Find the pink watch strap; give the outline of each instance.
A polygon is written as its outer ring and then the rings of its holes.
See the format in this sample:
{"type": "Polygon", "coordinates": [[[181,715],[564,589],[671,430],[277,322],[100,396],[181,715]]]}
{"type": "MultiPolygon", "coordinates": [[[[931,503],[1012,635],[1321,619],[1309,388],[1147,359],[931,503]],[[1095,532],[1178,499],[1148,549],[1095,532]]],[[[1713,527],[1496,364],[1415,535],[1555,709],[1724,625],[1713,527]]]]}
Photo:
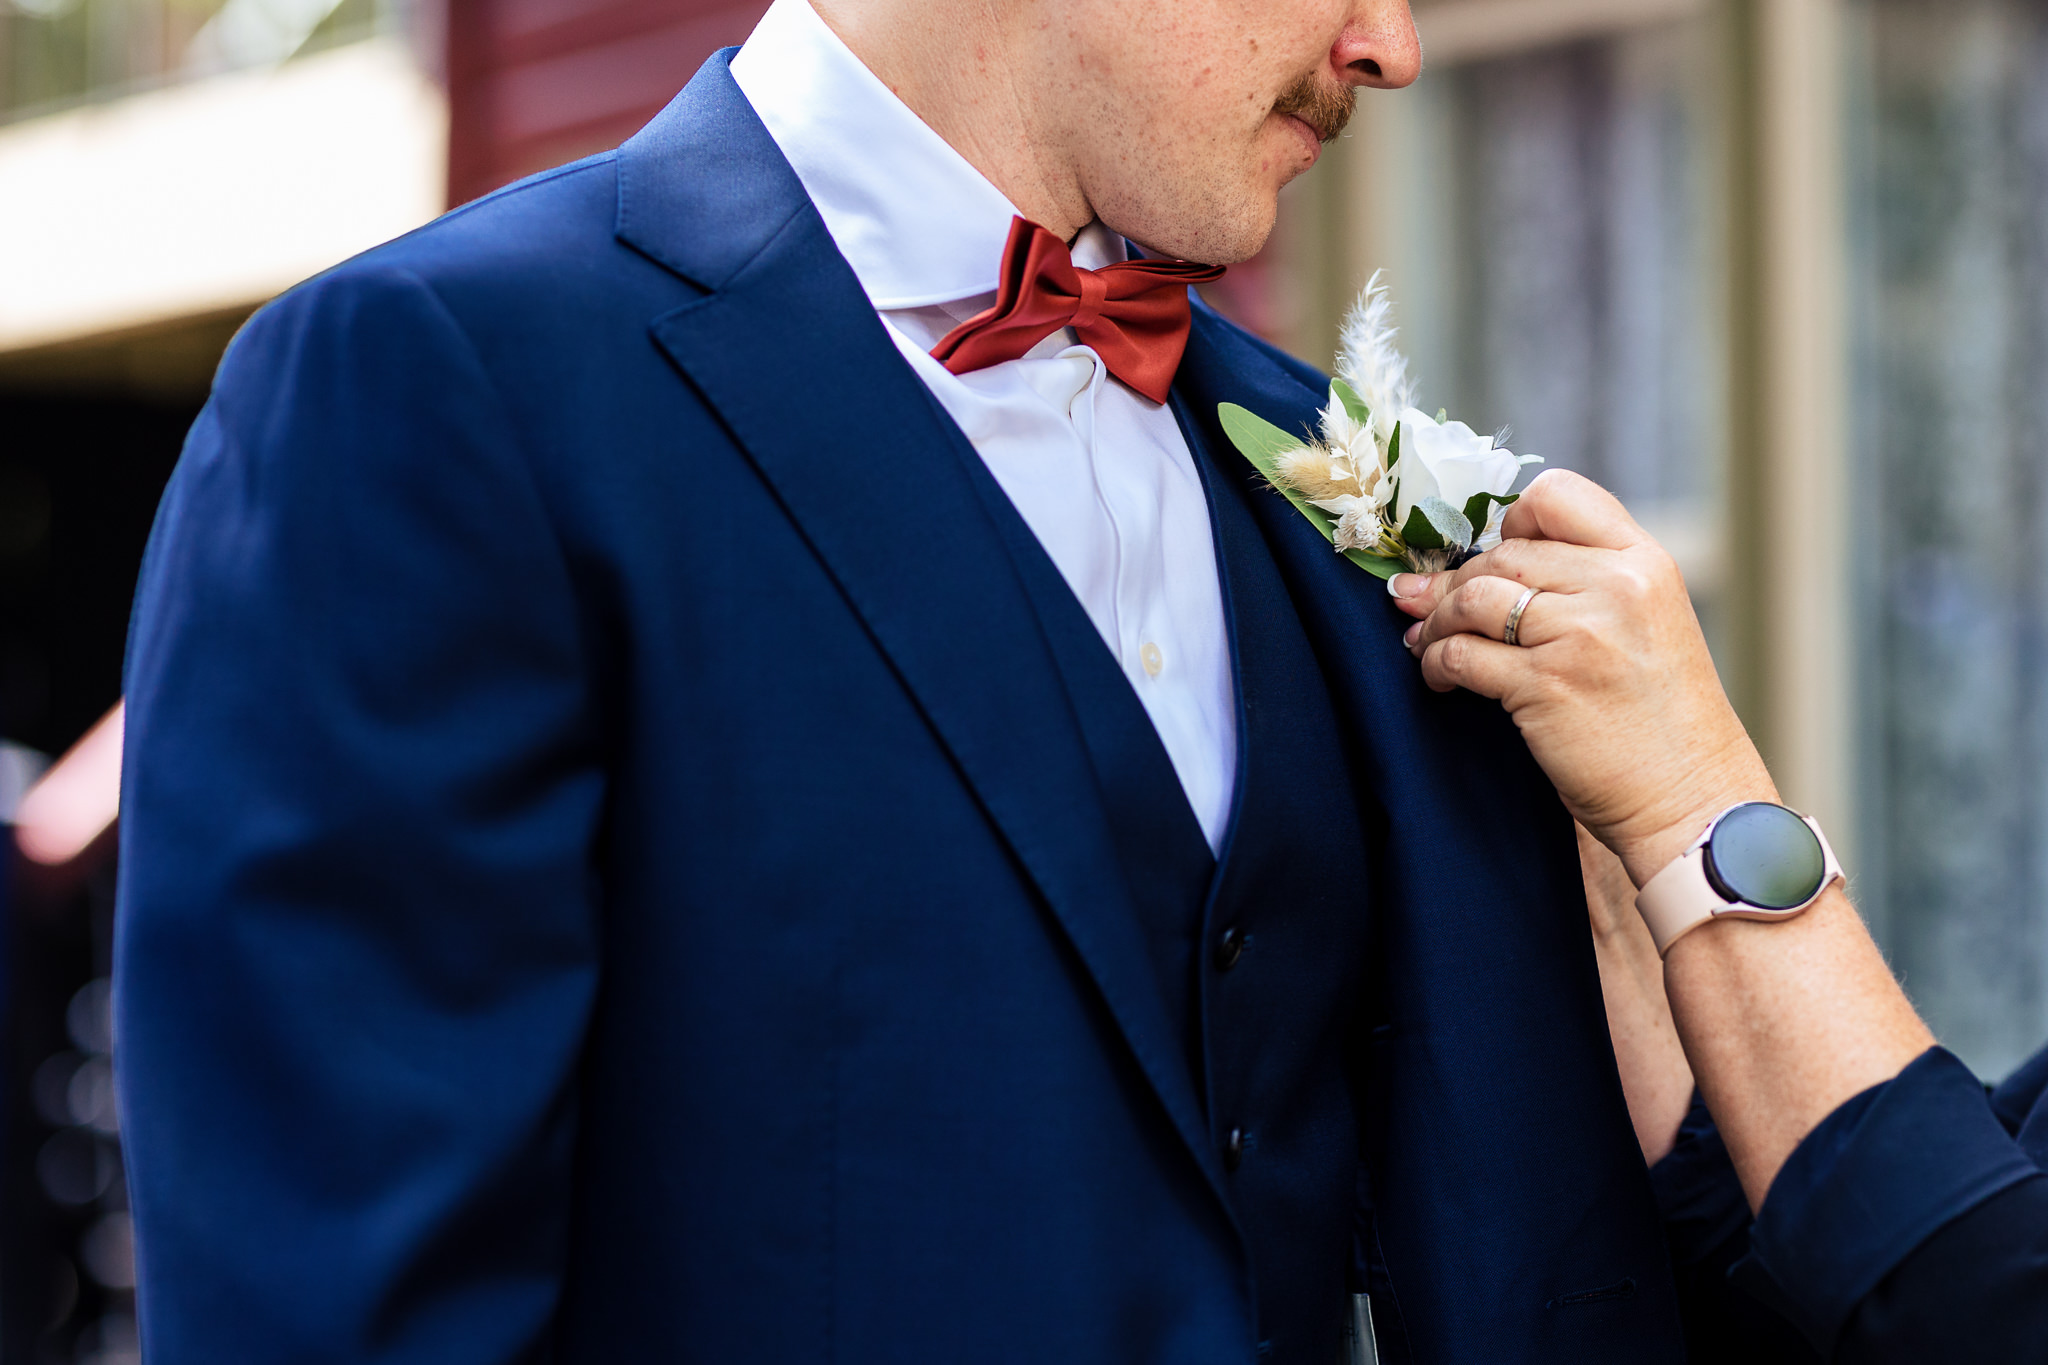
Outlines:
{"type": "Polygon", "coordinates": [[[1637,897],[1637,908],[1648,926],[1661,956],[1682,935],[1730,908],[1730,904],[1714,891],[1706,876],[1704,866],[1705,849],[1703,844],[1668,864],[1645,884],[1637,897]]]}

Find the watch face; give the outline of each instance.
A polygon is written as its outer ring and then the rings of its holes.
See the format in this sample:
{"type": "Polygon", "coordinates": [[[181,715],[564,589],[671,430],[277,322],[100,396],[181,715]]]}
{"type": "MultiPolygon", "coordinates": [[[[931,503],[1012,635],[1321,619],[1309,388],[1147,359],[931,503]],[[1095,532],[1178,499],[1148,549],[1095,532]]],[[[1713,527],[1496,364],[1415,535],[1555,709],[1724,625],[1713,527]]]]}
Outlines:
{"type": "Polygon", "coordinates": [[[1726,899],[1766,909],[1790,909],[1803,905],[1820,891],[1825,873],[1825,860],[1819,838],[1797,814],[1779,805],[1757,802],[1735,807],[1720,819],[1705,850],[1704,869],[1711,886],[1726,899]]]}

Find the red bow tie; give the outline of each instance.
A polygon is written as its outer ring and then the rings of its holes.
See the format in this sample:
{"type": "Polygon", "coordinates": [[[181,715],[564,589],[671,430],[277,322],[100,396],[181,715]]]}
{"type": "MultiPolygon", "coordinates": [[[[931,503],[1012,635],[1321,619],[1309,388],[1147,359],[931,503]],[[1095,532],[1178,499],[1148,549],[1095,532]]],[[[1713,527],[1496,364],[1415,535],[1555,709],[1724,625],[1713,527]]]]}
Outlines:
{"type": "Polygon", "coordinates": [[[1155,402],[1164,402],[1184,351],[1192,320],[1187,286],[1221,278],[1225,268],[1175,260],[1137,260],[1111,264],[1099,271],[1074,266],[1067,246],[1046,229],[1017,216],[1004,249],[996,304],[950,331],[930,352],[953,373],[962,374],[1019,357],[1060,327],[1073,326],[1080,342],[1094,349],[1114,377],[1155,402]]]}

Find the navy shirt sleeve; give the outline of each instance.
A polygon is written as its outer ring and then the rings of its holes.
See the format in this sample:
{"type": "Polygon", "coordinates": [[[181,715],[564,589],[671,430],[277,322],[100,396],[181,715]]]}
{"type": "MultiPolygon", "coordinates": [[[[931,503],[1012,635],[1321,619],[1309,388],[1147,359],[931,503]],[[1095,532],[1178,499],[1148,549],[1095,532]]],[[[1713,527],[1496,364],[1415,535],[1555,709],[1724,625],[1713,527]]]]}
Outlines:
{"type": "Polygon", "coordinates": [[[1697,1092],[1671,1152],[1650,1169],[1651,1183],[1664,1224],[1679,1300],[1688,1361],[1695,1365],[1738,1362],[1742,1365],[1818,1365],[1820,1357],[1779,1311],[1729,1279],[1730,1268],[1749,1253],[1750,1210],[1724,1144],[1697,1092]]]}
{"type": "Polygon", "coordinates": [[[1940,1361],[1947,1365],[2005,1365],[2048,1357],[2048,1175],[2037,1174],[1990,1197],[1941,1229],[1912,1253],[1861,1302],[1843,1332],[1835,1359],[1842,1365],[1887,1365],[1891,1362],[1940,1361]]]}
{"type": "MultiPolygon", "coordinates": [[[[1852,1097],[1807,1135],[1781,1169],[1752,1229],[1750,1263],[1737,1270],[1738,1279],[1770,1282],[1781,1294],[1780,1307],[1825,1354],[1841,1342],[1860,1304],[1943,1228],[2003,1191],[2043,1175],[1994,1114],[1983,1086],[1956,1057],[1936,1047],[1923,1054],[1892,1080],[1852,1097]]],[[[1998,1333],[1996,1324],[1960,1321],[1945,1302],[1921,1310],[1946,1324],[1956,1339],[1998,1333]]],[[[1992,1273],[1990,1265],[1948,1272],[1992,1273]]],[[[1882,1353],[1883,1343],[1864,1343],[1882,1353]]]]}
{"type": "Polygon", "coordinates": [[[1910,1360],[2003,1361],[2038,1357],[2048,1337],[2048,1130],[2048,1049],[1990,1096],[1956,1057],[1936,1047],[1915,1060],[1897,1078],[1852,1097],[1808,1135],[1781,1170],[1756,1222],[1725,1238],[1710,1255],[1701,1253],[1697,1211],[1741,1194],[1710,1125],[1690,1116],[1677,1148],[1653,1171],[1681,1279],[1689,1336],[1715,1345],[1694,1358],[1794,1359],[1757,1326],[1763,1305],[1793,1324],[1821,1355],[1854,1365],[1910,1360]],[[1722,1265],[1732,1266],[1720,1283],[1705,1284],[1722,1265]],[[1687,1274],[1687,1255],[1708,1275],[1687,1274]]]}

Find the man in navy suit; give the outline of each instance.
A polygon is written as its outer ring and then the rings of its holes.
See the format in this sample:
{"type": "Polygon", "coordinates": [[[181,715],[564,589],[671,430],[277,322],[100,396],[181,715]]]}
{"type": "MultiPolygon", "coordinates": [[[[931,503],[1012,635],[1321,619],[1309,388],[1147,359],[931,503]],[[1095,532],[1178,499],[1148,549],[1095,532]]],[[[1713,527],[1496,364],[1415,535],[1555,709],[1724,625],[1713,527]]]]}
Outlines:
{"type": "Polygon", "coordinates": [[[747,49],[714,57],[662,115],[621,149],[517,184],[292,291],[236,339],[166,497],[143,576],[131,646],[117,1001],[145,1352],[154,1365],[203,1361],[1332,1362],[1365,1305],[1385,1361],[1676,1361],[1683,1350],[1666,1254],[1607,1039],[1569,818],[1497,707],[1421,684],[1388,595],[1251,478],[1214,418],[1228,400],[1293,429],[1313,421],[1326,381],[1191,302],[1185,285],[1262,244],[1279,189],[1343,123],[1356,87],[1407,84],[1420,58],[1402,0],[779,1],[747,49]]]}

